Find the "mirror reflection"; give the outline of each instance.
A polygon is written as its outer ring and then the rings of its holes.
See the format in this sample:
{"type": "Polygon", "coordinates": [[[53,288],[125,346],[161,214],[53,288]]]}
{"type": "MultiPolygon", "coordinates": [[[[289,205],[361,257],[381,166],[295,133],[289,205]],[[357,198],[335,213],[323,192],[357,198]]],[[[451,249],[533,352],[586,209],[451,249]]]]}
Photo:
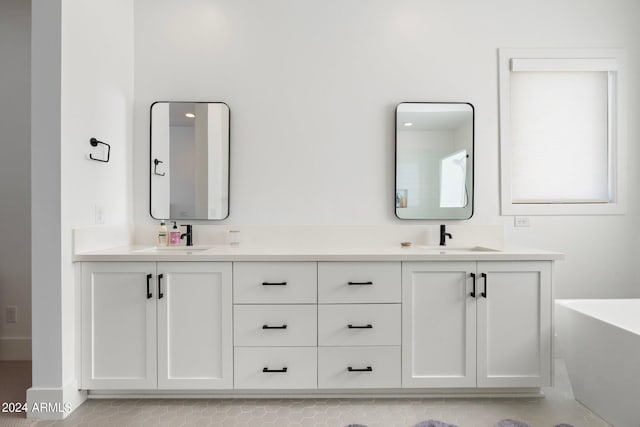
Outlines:
{"type": "Polygon", "coordinates": [[[219,102],[156,102],[151,105],[151,122],[150,179],[151,195],[150,212],[152,217],[158,219],[181,219],[218,220],[226,218],[229,213],[229,109],[226,104],[219,102]]]}
{"type": "Polygon", "coordinates": [[[474,134],[474,109],[470,103],[400,103],[396,109],[396,216],[401,219],[469,219],[473,213],[473,156],[474,134]]]}

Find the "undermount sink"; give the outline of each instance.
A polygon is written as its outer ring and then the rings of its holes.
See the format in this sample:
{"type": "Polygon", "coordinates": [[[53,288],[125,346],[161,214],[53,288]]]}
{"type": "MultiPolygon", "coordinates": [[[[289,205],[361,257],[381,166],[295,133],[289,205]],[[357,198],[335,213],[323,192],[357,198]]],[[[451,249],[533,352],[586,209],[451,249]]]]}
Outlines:
{"type": "Polygon", "coordinates": [[[499,250],[491,248],[481,246],[461,247],[435,246],[417,245],[416,248],[423,249],[431,252],[443,254],[452,253],[478,252],[500,252],[499,250]]]}
{"type": "Polygon", "coordinates": [[[212,249],[207,246],[155,246],[136,250],[132,252],[143,253],[185,253],[200,252],[212,249]]]}

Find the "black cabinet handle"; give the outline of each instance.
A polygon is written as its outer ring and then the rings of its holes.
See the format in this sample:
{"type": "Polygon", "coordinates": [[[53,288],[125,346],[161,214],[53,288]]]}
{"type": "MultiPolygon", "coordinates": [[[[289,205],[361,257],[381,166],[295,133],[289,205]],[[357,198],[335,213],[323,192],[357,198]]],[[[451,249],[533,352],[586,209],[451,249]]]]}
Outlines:
{"type": "Polygon", "coordinates": [[[369,281],[365,282],[354,282],[350,281],[349,280],[348,285],[352,286],[353,285],[373,285],[373,282],[369,281]]]}
{"type": "Polygon", "coordinates": [[[147,299],[148,299],[152,298],[152,294],[150,291],[150,281],[152,278],[152,274],[147,274],[146,279],[147,279],[146,284],[147,282],[147,299]]]}
{"type": "Polygon", "coordinates": [[[262,286],[286,286],[287,284],[287,282],[262,282],[262,286]]]}
{"type": "Polygon", "coordinates": [[[158,277],[158,299],[162,299],[164,295],[162,292],[161,286],[161,282],[163,278],[163,274],[159,274],[158,277]]]}
{"type": "Polygon", "coordinates": [[[270,326],[266,324],[265,323],[262,327],[262,329],[287,329],[287,324],[284,324],[280,326],[270,326]]]}
{"type": "Polygon", "coordinates": [[[473,288],[471,294],[470,292],[470,296],[475,298],[476,296],[476,274],[474,273],[470,273],[470,277],[472,278],[472,284],[473,288]]]}
{"type": "Polygon", "coordinates": [[[371,329],[373,328],[372,324],[361,325],[357,325],[349,324],[348,327],[350,329],[371,329]]]}
{"type": "Polygon", "coordinates": [[[481,273],[481,276],[484,280],[484,290],[481,294],[482,297],[487,298],[487,274],[485,273],[481,273]]]}
{"type": "Polygon", "coordinates": [[[349,366],[348,369],[347,367],[348,372],[372,372],[373,370],[371,366],[367,366],[366,368],[360,368],[360,369],[349,366]]]}
{"type": "Polygon", "coordinates": [[[286,367],[281,368],[283,369],[269,369],[268,367],[264,367],[262,372],[265,373],[286,373],[288,368],[286,367]]]}

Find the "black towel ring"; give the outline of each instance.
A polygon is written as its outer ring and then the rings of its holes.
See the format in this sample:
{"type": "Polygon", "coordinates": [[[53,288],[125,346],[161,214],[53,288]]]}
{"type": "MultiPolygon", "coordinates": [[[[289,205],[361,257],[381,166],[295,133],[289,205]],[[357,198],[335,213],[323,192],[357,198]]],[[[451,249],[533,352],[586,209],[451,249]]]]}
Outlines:
{"type": "Polygon", "coordinates": [[[107,152],[106,159],[95,158],[91,153],[89,156],[89,158],[96,161],[103,162],[109,162],[110,156],[110,149],[111,149],[110,145],[104,142],[100,141],[95,138],[92,137],[90,140],[90,145],[94,147],[97,147],[99,143],[100,144],[107,146],[107,152]]]}
{"type": "Polygon", "coordinates": [[[158,173],[157,170],[157,166],[161,163],[163,163],[164,162],[157,159],[154,159],[154,165],[153,174],[156,175],[160,176],[164,176],[167,174],[165,173],[158,173]]]}

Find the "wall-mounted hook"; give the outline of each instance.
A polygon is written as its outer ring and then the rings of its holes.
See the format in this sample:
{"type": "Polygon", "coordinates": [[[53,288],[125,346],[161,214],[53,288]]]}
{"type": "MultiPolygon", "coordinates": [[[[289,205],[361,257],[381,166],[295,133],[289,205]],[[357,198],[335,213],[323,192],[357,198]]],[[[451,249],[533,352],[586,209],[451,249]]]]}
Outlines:
{"type": "Polygon", "coordinates": [[[89,158],[96,161],[105,162],[109,162],[110,154],[110,145],[104,142],[100,141],[95,138],[92,137],[90,140],[90,145],[96,148],[98,144],[102,144],[107,146],[107,154],[106,159],[102,159],[96,158],[91,154],[90,153],[89,158]]]}
{"type": "Polygon", "coordinates": [[[160,176],[164,176],[167,174],[165,173],[158,173],[157,170],[157,166],[161,163],[163,163],[164,162],[157,159],[154,159],[153,164],[154,162],[154,167],[153,174],[160,176]]]}

